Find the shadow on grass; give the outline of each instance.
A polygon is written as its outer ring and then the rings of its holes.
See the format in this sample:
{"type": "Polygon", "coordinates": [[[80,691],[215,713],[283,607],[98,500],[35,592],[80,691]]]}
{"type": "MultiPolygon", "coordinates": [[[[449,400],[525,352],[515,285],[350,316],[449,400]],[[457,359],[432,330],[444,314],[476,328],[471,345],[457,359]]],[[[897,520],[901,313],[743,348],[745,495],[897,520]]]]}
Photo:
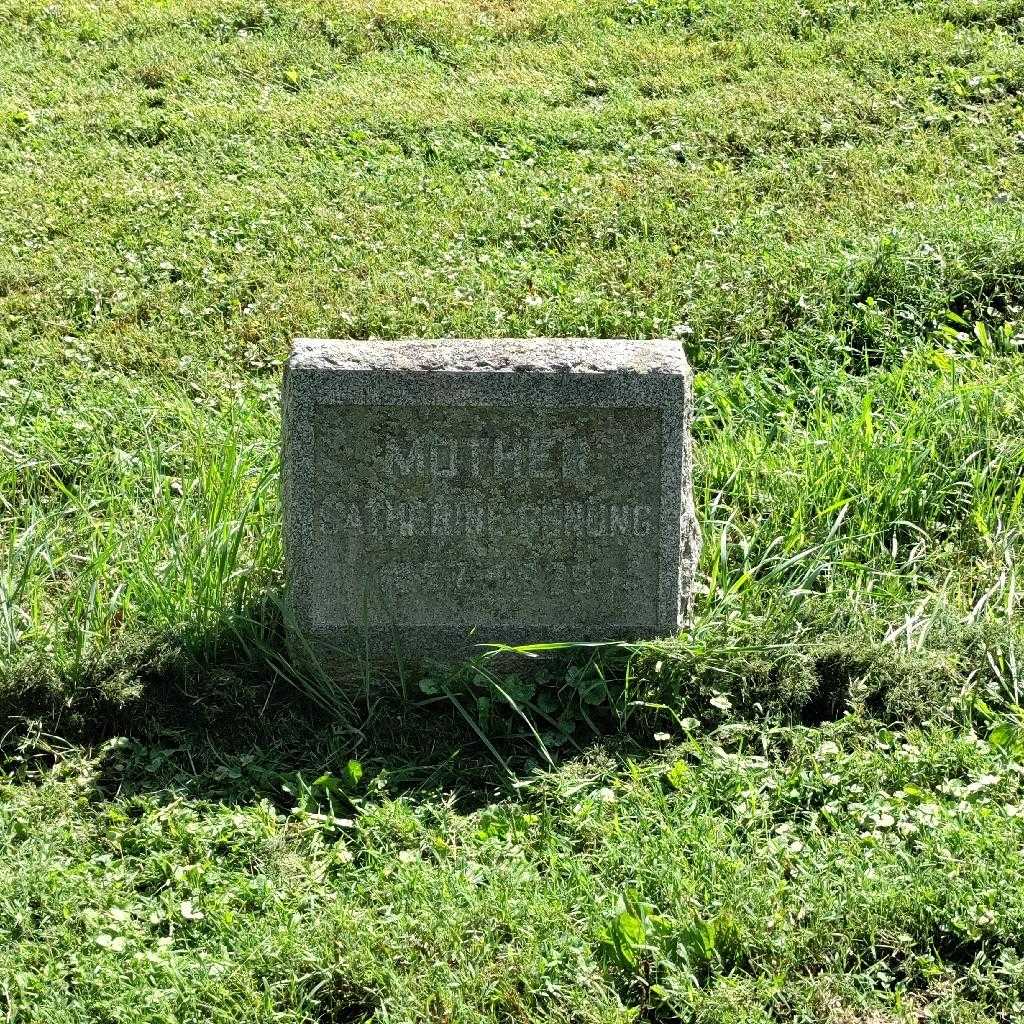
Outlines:
{"type": "MultiPolygon", "coordinates": [[[[351,761],[359,762],[365,780],[386,779],[389,791],[442,792],[466,808],[489,802],[509,791],[510,773],[453,702],[423,693],[418,684],[424,673],[410,666],[403,674],[374,671],[354,659],[330,680],[314,679],[291,663],[279,599],[269,594],[209,628],[125,641],[85,667],[74,679],[55,678],[44,662],[24,666],[0,694],[0,763],[16,749],[41,761],[57,756],[62,745],[103,751],[99,788],[105,797],[163,793],[238,803],[267,799],[278,805],[293,804],[295,788],[325,776],[342,776],[351,761]]],[[[526,772],[531,768],[530,747],[505,751],[526,772]]]]}
{"type": "Polygon", "coordinates": [[[732,638],[726,633],[646,645],[630,654],[627,645],[551,656],[547,673],[486,675],[477,666],[390,674],[352,661],[321,676],[298,667],[289,653],[278,597],[271,594],[224,615],[211,627],[120,643],[72,678],[54,678],[43,663],[25,666],[0,691],[0,764],[58,757],[61,744],[103,751],[99,783],[102,795],[180,794],[199,799],[242,803],[265,799],[287,809],[297,796],[353,774],[384,792],[442,795],[467,810],[513,793],[514,780],[587,750],[641,758],[655,750],[654,737],[778,725],[819,728],[852,713],[884,723],[934,718],[971,681],[994,649],[1015,649],[1016,635],[989,635],[983,630],[931,631],[934,648],[901,652],[863,632],[796,645],[769,634],[732,638]]]}

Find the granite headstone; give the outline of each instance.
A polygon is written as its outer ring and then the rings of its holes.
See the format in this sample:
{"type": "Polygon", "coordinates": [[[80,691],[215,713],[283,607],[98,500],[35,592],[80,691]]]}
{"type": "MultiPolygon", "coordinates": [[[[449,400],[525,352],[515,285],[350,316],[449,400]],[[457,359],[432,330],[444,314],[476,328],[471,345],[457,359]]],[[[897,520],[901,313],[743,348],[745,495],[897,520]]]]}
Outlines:
{"type": "Polygon", "coordinates": [[[692,378],[679,342],[585,339],[342,341],[296,340],[286,367],[283,400],[283,507],[288,586],[296,628],[309,639],[380,656],[466,655],[478,644],[639,639],[676,633],[687,613],[698,548],[691,470],[692,378]]]}

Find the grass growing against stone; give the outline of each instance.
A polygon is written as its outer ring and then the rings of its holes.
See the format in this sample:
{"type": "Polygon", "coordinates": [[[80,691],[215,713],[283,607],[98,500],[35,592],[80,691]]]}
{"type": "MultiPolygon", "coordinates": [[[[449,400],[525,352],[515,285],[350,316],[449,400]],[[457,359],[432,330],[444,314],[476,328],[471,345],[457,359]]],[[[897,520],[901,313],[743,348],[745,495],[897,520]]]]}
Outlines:
{"type": "Polygon", "coordinates": [[[1014,0],[524,3],[0,3],[0,705],[5,716],[0,804],[0,1008],[11,1021],[344,1021],[351,1020],[1014,1021],[1024,1013],[1022,632],[1017,564],[1024,524],[1024,196],[1024,5],[1014,0]],[[696,454],[704,549],[695,624],[681,639],[584,652],[537,682],[462,671],[324,685],[281,658],[277,453],[279,364],[291,336],[679,335],[697,368],[696,454]]]}

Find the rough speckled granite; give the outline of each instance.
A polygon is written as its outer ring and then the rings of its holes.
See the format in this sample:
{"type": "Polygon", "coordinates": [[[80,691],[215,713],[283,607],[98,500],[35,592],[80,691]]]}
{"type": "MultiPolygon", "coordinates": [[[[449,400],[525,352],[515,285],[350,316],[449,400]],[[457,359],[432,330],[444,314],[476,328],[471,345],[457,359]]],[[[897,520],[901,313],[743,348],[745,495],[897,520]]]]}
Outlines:
{"type": "Polygon", "coordinates": [[[697,528],[693,509],[689,428],[692,411],[691,375],[678,341],[567,339],[489,340],[295,341],[284,382],[283,502],[289,590],[297,627],[309,639],[378,655],[465,654],[477,643],[631,639],[675,633],[687,609],[697,554],[697,528]]]}

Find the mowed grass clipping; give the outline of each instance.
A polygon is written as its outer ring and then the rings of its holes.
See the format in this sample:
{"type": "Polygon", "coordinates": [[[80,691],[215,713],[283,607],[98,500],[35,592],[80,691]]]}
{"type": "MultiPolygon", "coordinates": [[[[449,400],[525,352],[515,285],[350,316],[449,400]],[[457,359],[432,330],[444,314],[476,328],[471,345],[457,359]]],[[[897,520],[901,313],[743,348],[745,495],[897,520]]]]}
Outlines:
{"type": "Polygon", "coordinates": [[[1018,559],[1024,522],[1024,4],[1014,0],[431,3],[0,3],[0,703],[4,718],[0,828],[0,1009],[13,1021],[718,1021],[1014,1021],[1024,1014],[1021,919],[1024,726],[1018,559]],[[677,638],[577,655],[573,664],[517,679],[475,668],[382,678],[357,667],[342,686],[293,666],[282,643],[277,472],[279,368],[291,336],[519,335],[678,336],[697,368],[697,502],[705,540],[693,627],[677,638]]]}

